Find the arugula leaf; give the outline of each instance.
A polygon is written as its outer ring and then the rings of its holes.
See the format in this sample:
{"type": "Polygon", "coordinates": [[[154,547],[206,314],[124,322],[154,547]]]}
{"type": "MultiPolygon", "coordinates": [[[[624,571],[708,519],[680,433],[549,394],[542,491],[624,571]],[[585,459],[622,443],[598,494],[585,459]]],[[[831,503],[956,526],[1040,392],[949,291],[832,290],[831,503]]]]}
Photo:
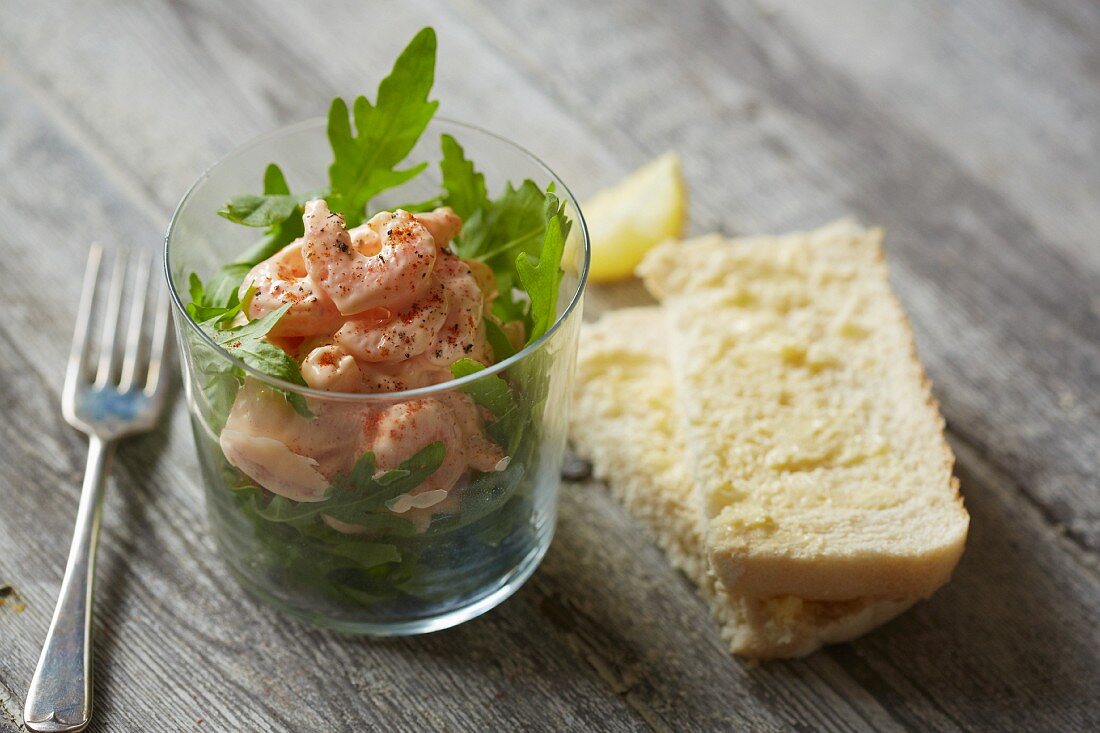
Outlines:
{"type": "Polygon", "coordinates": [[[403,184],[426,168],[426,162],[400,171],[395,167],[407,157],[436,111],[439,102],[427,100],[435,78],[436,38],[434,30],[428,26],[419,32],[397,59],[391,72],[380,84],[375,105],[362,96],[355,98],[352,109],[356,131],[353,136],[347,103],[341,98],[333,99],[328,118],[328,134],[335,158],[329,170],[330,180],[329,207],[343,214],[349,228],[363,222],[368,201],[382,191],[403,184]]]}
{"type": "Polygon", "coordinates": [[[531,510],[530,501],[525,497],[511,496],[503,507],[498,508],[499,515],[506,515],[511,514],[510,521],[501,521],[503,517],[479,529],[474,536],[482,543],[491,547],[499,547],[507,540],[514,537],[517,532],[530,531],[530,516],[531,510]]]}
{"type": "Polygon", "coordinates": [[[527,179],[517,188],[508,182],[501,196],[474,212],[465,223],[461,234],[455,243],[456,251],[463,258],[485,262],[496,269],[504,262],[515,258],[509,254],[517,250],[528,251],[538,244],[545,230],[546,222],[544,214],[546,195],[533,181],[527,179]]]}
{"type": "Polygon", "coordinates": [[[304,234],[303,213],[302,205],[307,200],[324,192],[313,192],[292,197],[282,170],[272,162],[265,170],[263,182],[263,198],[278,199],[288,197],[294,200],[295,206],[287,208],[284,204],[285,216],[270,222],[268,230],[263,238],[237,258],[233,265],[253,266],[265,260],[291,242],[304,234]]]}
{"type": "Polygon", "coordinates": [[[438,441],[426,446],[394,468],[380,475],[374,475],[375,456],[366,452],[357,462],[346,482],[341,482],[357,490],[369,488],[371,483],[384,487],[390,487],[400,483],[401,490],[395,496],[408,489],[415,488],[422,480],[436,471],[442,463],[445,456],[445,445],[438,441]]]}
{"type": "MultiPolygon", "coordinates": [[[[265,169],[264,180],[264,193],[260,195],[246,194],[233,197],[216,213],[229,220],[249,227],[280,227],[285,223],[292,221],[300,222],[304,203],[313,198],[325,195],[323,190],[309,192],[292,196],[281,169],[273,162],[265,169]]],[[[247,252],[242,259],[251,259],[247,252]]]]}
{"type": "Polygon", "coordinates": [[[429,199],[410,203],[406,203],[393,208],[398,209],[402,209],[411,213],[420,213],[429,212],[440,206],[444,205],[442,197],[438,196],[429,199]]]}
{"type": "Polygon", "coordinates": [[[553,194],[547,193],[547,213],[551,212],[546,227],[541,253],[536,260],[525,252],[518,253],[516,261],[516,269],[521,284],[531,298],[531,327],[528,333],[528,344],[542,336],[556,320],[556,307],[559,288],[563,272],[560,265],[569,228],[569,224],[564,215],[563,208],[553,194]]]}
{"type": "Polygon", "coordinates": [[[328,551],[333,554],[345,557],[355,562],[357,568],[368,568],[387,563],[401,561],[401,555],[397,548],[391,544],[346,541],[328,547],[328,551]]]}
{"type": "Polygon", "coordinates": [[[233,263],[222,267],[208,280],[200,294],[200,299],[194,299],[194,291],[192,291],[193,296],[192,303],[205,308],[230,308],[237,300],[240,286],[244,278],[251,269],[250,265],[233,263]]]}
{"type": "MultiPolygon", "coordinates": [[[[228,504],[222,511],[240,511],[252,524],[257,551],[253,558],[277,581],[300,592],[318,595],[344,607],[411,602],[409,596],[419,601],[451,599],[473,591],[507,571],[529,551],[533,483],[525,479],[527,472],[519,461],[512,461],[504,471],[478,474],[462,491],[459,511],[436,515],[426,529],[416,530],[408,520],[384,510],[363,515],[355,523],[372,531],[366,538],[338,532],[320,521],[319,512],[330,516],[335,496],[322,502],[297,504],[247,484],[219,494],[212,501],[228,504]],[[309,513],[293,521],[287,521],[288,510],[309,513]]],[[[363,465],[374,465],[372,456],[363,465]]]]}
{"type": "Polygon", "coordinates": [[[217,213],[230,221],[252,227],[267,227],[289,218],[298,206],[304,202],[302,198],[286,194],[274,195],[256,195],[246,194],[231,198],[217,213]]]}
{"type": "Polygon", "coordinates": [[[318,502],[295,502],[275,495],[265,508],[255,508],[255,513],[268,521],[301,527],[309,524],[322,514],[360,526],[375,528],[400,528],[409,524],[408,520],[391,514],[385,507],[386,502],[413,489],[439,468],[445,455],[445,448],[442,442],[435,442],[422,449],[397,467],[378,476],[374,476],[375,456],[370,451],[363,454],[348,475],[336,479],[323,500],[318,502]]]}
{"type": "Polygon", "coordinates": [[[192,300],[192,304],[199,302],[204,298],[204,287],[202,281],[195,273],[191,273],[188,280],[189,289],[188,287],[189,294],[192,300]]]}
{"type": "MultiPolygon", "coordinates": [[[[455,251],[463,258],[484,262],[492,268],[496,277],[499,294],[493,305],[493,313],[502,322],[523,320],[530,343],[545,333],[556,317],[557,289],[561,279],[560,262],[569,225],[564,213],[564,206],[554,194],[552,184],[545,192],[528,178],[517,187],[508,182],[502,194],[496,199],[488,199],[483,177],[465,156],[464,150],[452,137],[444,135],[441,142],[443,153],[440,166],[445,194],[443,203],[452,207],[466,221],[455,243],[455,251]],[[558,233],[549,238],[550,224],[555,217],[558,221],[558,233]],[[517,295],[517,287],[527,292],[517,295]]],[[[486,327],[498,361],[515,352],[499,328],[486,327]]]]}
{"type": "Polygon", "coordinates": [[[301,507],[310,507],[311,503],[298,503],[280,495],[273,495],[267,505],[258,504],[254,511],[257,515],[270,522],[283,523],[301,527],[313,522],[317,516],[317,512],[310,510],[305,512],[301,511],[301,507]]]}
{"type": "Polygon", "coordinates": [[[281,349],[271,344],[263,338],[290,308],[292,304],[285,304],[279,308],[266,314],[262,317],[239,326],[225,329],[212,329],[211,335],[215,342],[250,366],[296,385],[307,386],[295,362],[281,349]]]}
{"type": "Polygon", "coordinates": [[[367,542],[337,532],[313,517],[305,522],[292,523],[273,519],[279,511],[276,507],[293,505],[289,500],[275,495],[265,507],[264,490],[250,485],[232,489],[231,501],[255,524],[254,536],[261,549],[254,560],[270,566],[272,570],[329,595],[333,590],[341,597],[344,589],[333,577],[334,571],[364,571],[389,563],[401,562],[401,553],[394,544],[367,542]]]}
{"type": "MultiPolygon", "coordinates": [[[[499,418],[509,411],[512,407],[512,399],[510,390],[506,381],[498,375],[492,375],[462,386],[462,391],[470,394],[476,404],[486,408],[495,416],[499,418]]],[[[483,370],[485,366],[479,362],[468,358],[462,358],[452,364],[450,368],[453,378],[458,379],[483,370]]]]}
{"type": "Polygon", "coordinates": [[[355,463],[347,476],[338,478],[337,484],[346,486],[356,490],[363,490],[367,488],[374,479],[376,460],[374,453],[369,451],[363,453],[355,463]]]}
{"type": "Polygon", "coordinates": [[[509,263],[509,270],[503,270],[495,271],[499,292],[499,296],[492,302],[492,313],[503,323],[518,320],[523,322],[525,327],[525,333],[530,331],[529,305],[530,301],[526,294],[518,292],[515,289],[518,285],[514,271],[514,263],[509,263]]]}
{"type": "Polygon", "coordinates": [[[291,192],[285,177],[278,165],[270,163],[265,170],[263,181],[263,190],[265,195],[289,195],[291,192]]]}
{"type": "Polygon", "coordinates": [[[513,461],[501,472],[493,472],[483,473],[472,481],[462,494],[460,511],[452,514],[437,516],[429,526],[425,533],[426,539],[436,539],[440,536],[482,521],[490,517],[501,508],[517,491],[526,472],[522,464],[513,461]]]}
{"type": "MultiPolygon", "coordinates": [[[[217,344],[249,366],[266,374],[300,386],[306,386],[298,365],[287,353],[267,341],[264,337],[292,305],[286,304],[281,307],[245,324],[230,328],[217,328],[220,317],[202,322],[200,326],[217,344]]],[[[304,397],[298,393],[283,391],[284,395],[299,414],[308,417],[313,417],[304,397]]]]}
{"type": "MultiPolygon", "coordinates": [[[[305,384],[297,364],[280,349],[263,341],[262,337],[277,321],[276,313],[284,313],[288,306],[240,329],[226,328],[240,312],[251,295],[248,291],[242,299],[239,291],[243,280],[254,265],[270,256],[304,233],[301,208],[297,203],[283,220],[271,222],[264,237],[232,263],[222,266],[205,284],[193,273],[189,279],[190,302],[186,307],[189,314],[209,336],[240,359],[254,368],[296,384],[305,384]]],[[[219,429],[226,418],[244,374],[226,363],[200,344],[193,349],[197,370],[205,376],[203,391],[211,410],[213,424],[219,429]]],[[[264,172],[264,196],[276,197],[290,195],[285,178],[277,165],[271,163],[264,172]]],[[[284,395],[299,414],[312,417],[305,399],[300,395],[283,391],[284,395]]]]}
{"type": "Polygon", "coordinates": [[[186,310],[196,322],[212,322],[220,328],[231,322],[242,310],[243,304],[247,302],[254,290],[250,287],[246,292],[244,298],[239,298],[236,288],[226,296],[224,306],[201,305],[205,300],[204,289],[201,281],[193,272],[189,279],[189,290],[192,300],[186,306],[186,310]]]}
{"type": "Polygon", "coordinates": [[[217,213],[235,221],[239,220],[226,214],[240,199],[269,200],[294,200],[288,209],[283,203],[280,208],[269,206],[246,216],[244,209],[234,210],[240,214],[240,222],[250,226],[269,226],[263,238],[232,262],[223,266],[203,285],[195,275],[191,276],[189,312],[196,321],[206,320],[191,312],[191,303],[198,309],[203,308],[225,309],[232,308],[238,301],[237,294],[244,278],[253,266],[266,259],[304,233],[301,202],[310,196],[291,197],[284,175],[277,165],[269,164],[264,175],[264,195],[237,197],[226,204],[226,208],[217,213]],[[261,217],[264,223],[246,223],[249,216],[261,217]],[[283,218],[273,218],[277,212],[283,218]]]}
{"type": "Polygon", "coordinates": [[[195,332],[188,330],[186,336],[192,346],[189,351],[195,374],[201,385],[201,394],[207,405],[211,429],[219,433],[227,419],[243,377],[243,371],[226,362],[223,356],[217,352],[195,332]]]}
{"type": "Polygon", "coordinates": [[[486,208],[489,202],[485,184],[484,175],[476,171],[472,162],[465,157],[464,150],[451,135],[443,134],[441,138],[442,157],[440,163],[442,175],[442,184],[446,192],[442,200],[443,204],[449,206],[464,222],[477,211],[486,208]]]}
{"type": "Polygon", "coordinates": [[[516,351],[508,337],[498,323],[494,320],[486,317],[483,321],[485,326],[487,339],[492,349],[496,363],[511,357],[516,351]]]}
{"type": "Polygon", "coordinates": [[[400,480],[405,479],[412,473],[410,471],[402,469],[393,469],[375,478],[375,482],[381,486],[388,486],[400,480]]]}

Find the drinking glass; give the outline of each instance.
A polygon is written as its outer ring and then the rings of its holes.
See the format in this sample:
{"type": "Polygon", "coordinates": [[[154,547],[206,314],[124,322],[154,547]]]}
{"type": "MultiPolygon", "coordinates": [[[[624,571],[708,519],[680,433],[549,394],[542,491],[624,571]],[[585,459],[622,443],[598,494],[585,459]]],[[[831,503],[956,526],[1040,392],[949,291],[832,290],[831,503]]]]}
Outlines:
{"type": "MultiPolygon", "coordinates": [[[[442,190],[438,166],[441,134],[453,135],[484,174],[490,195],[528,178],[545,190],[550,184],[563,202],[570,227],[554,323],[542,337],[503,361],[458,379],[419,389],[379,394],[340,394],[301,387],[254,370],[217,345],[186,312],[191,272],[204,280],[256,242],[257,232],[216,215],[230,197],[259,189],[267,163],[278,162],[294,192],[324,188],[331,156],[324,120],[312,120],[275,131],[237,149],[204,173],[180,202],[167,232],[165,255],[190,415],[201,469],[210,531],[229,569],[249,592],[283,611],[321,627],[373,635],[417,634],[455,625],[491,609],[512,594],[534,571],[552,540],[588,259],[588,238],[578,205],[563,182],[534,156],[503,138],[458,122],[438,118],[431,123],[405,164],[428,163],[421,175],[371,201],[372,212],[437,198],[442,190]],[[386,472],[376,471],[370,456],[361,456],[348,474],[333,478],[324,503],[297,502],[271,493],[227,460],[220,441],[232,405],[238,398],[259,401],[284,424],[308,435],[312,421],[345,421],[351,436],[357,420],[399,404],[415,410],[460,396],[489,397],[493,410],[482,409],[486,431],[505,457],[490,472],[467,471],[438,507],[398,514],[394,502],[424,478],[416,463],[432,459],[421,451],[408,464],[386,472]]],[[[275,462],[258,470],[278,472],[287,468],[275,462]]]]}

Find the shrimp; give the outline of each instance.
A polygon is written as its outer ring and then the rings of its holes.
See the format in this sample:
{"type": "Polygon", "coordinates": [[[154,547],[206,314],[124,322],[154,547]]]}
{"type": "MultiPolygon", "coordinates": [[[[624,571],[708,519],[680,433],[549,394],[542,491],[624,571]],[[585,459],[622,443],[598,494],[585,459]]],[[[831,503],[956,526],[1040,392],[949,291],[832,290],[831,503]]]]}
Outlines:
{"type": "Polygon", "coordinates": [[[363,380],[355,359],[334,345],[324,345],[312,349],[301,363],[300,370],[303,378],[307,385],[314,389],[341,392],[357,392],[363,380]]]}
{"type": "MultiPolygon", "coordinates": [[[[354,315],[379,306],[399,311],[423,296],[429,287],[438,249],[429,231],[406,210],[376,215],[368,223],[368,229],[375,232],[380,243],[377,253],[369,256],[355,246],[340,216],[330,212],[325,200],[315,199],[306,203],[304,216],[305,234],[302,252],[310,276],[329,296],[343,315],[354,315]]],[[[373,238],[356,232],[365,247],[373,238]]]]}
{"type": "Polygon", "coordinates": [[[453,413],[444,402],[433,398],[424,398],[395,404],[378,413],[369,415],[364,425],[365,450],[374,452],[377,467],[382,470],[392,469],[432,443],[442,442],[445,450],[443,461],[437,470],[430,475],[413,491],[413,495],[436,490],[450,491],[467,468],[465,441],[453,413]]]}
{"type": "Polygon", "coordinates": [[[422,355],[406,361],[385,363],[363,363],[347,353],[339,344],[329,343],[312,347],[301,364],[301,371],[307,385],[315,389],[340,392],[363,393],[385,393],[415,389],[446,381],[453,377],[449,369],[432,364],[422,355]]]}
{"type": "Polygon", "coordinates": [[[219,439],[220,446],[227,460],[265,489],[293,500],[306,502],[323,500],[333,478],[350,469],[356,455],[358,432],[355,427],[358,416],[342,406],[315,403],[311,405],[316,415],[312,421],[299,416],[282,395],[252,379],[246,379],[237,395],[219,439]]]}
{"type": "Polygon", "coordinates": [[[392,380],[372,380],[371,376],[362,370],[354,357],[348,354],[337,345],[329,344],[313,348],[301,363],[301,373],[308,386],[315,389],[339,392],[361,393],[390,391],[394,385],[392,380]]]}
{"type": "Polygon", "coordinates": [[[427,294],[396,314],[386,308],[376,308],[347,321],[334,335],[334,341],[347,352],[359,359],[369,362],[388,362],[406,360],[423,353],[430,345],[448,316],[448,298],[443,283],[433,277],[427,294]]]}
{"type": "MultiPolygon", "coordinates": [[[[445,249],[461,230],[462,221],[450,207],[439,207],[431,212],[412,214],[414,218],[426,228],[439,248],[445,249]]],[[[348,231],[353,244],[360,252],[369,256],[377,254],[381,246],[380,231],[390,216],[388,212],[382,212],[367,222],[348,231]]]]}
{"type": "Polygon", "coordinates": [[[459,430],[464,437],[464,446],[469,467],[482,472],[496,471],[504,458],[503,451],[485,432],[481,415],[477,406],[469,395],[461,392],[449,392],[439,398],[450,408],[456,419],[459,430]]]}
{"type": "Polygon", "coordinates": [[[407,390],[421,388],[451,380],[453,376],[448,365],[438,365],[431,362],[425,353],[406,361],[391,363],[380,363],[371,365],[374,369],[384,370],[397,380],[398,390],[407,390]]]}
{"type": "Polygon", "coordinates": [[[440,207],[430,212],[415,214],[415,218],[430,232],[437,246],[441,249],[446,249],[450,243],[461,231],[462,219],[449,207],[440,207]]]}
{"type": "Polygon", "coordinates": [[[503,470],[503,452],[485,433],[477,407],[469,396],[461,393],[449,393],[436,398],[428,398],[398,403],[364,420],[364,449],[374,453],[379,470],[392,469],[431,443],[442,442],[445,452],[441,466],[410,492],[397,497],[387,504],[391,511],[408,519],[421,531],[427,528],[435,514],[459,511],[461,492],[454,489],[469,468],[481,471],[503,470]]]}
{"type": "Polygon", "coordinates": [[[483,306],[483,312],[486,316],[490,315],[493,300],[499,296],[499,290],[494,271],[483,262],[472,260],[463,260],[470,269],[471,274],[482,294],[483,306]]]}
{"type": "Polygon", "coordinates": [[[333,331],[342,320],[336,306],[326,292],[317,287],[309,277],[302,251],[303,245],[302,239],[297,239],[266,260],[253,267],[244,279],[239,294],[243,298],[250,286],[255,288],[245,307],[249,319],[256,319],[289,303],[290,308],[267,335],[275,337],[297,337],[333,331]]]}
{"type": "Polygon", "coordinates": [[[435,364],[448,365],[461,358],[466,357],[488,363],[490,350],[485,334],[483,320],[483,295],[469,265],[457,256],[449,253],[443,253],[436,267],[436,275],[447,290],[449,308],[446,321],[438,332],[429,349],[429,358],[435,364]]]}

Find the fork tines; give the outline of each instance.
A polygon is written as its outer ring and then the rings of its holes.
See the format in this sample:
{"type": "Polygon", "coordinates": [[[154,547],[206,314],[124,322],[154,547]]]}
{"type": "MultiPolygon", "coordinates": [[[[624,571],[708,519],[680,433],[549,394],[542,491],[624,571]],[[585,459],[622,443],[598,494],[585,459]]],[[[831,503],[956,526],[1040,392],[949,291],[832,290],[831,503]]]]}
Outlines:
{"type": "Polygon", "coordinates": [[[105,251],[97,243],[90,248],[67,373],[65,389],[67,397],[79,388],[112,389],[120,392],[141,391],[152,398],[162,383],[162,370],[168,331],[169,304],[160,279],[154,276],[155,260],[146,249],[135,254],[122,248],[108,255],[110,274],[105,278],[105,251]],[[155,308],[152,319],[147,314],[155,308]]]}

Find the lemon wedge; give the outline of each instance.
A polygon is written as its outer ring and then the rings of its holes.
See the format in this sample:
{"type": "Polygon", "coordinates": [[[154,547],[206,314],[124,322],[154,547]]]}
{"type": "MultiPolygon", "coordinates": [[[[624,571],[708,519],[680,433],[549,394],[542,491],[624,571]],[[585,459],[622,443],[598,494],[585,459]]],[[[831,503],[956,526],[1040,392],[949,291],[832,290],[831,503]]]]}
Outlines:
{"type": "Polygon", "coordinates": [[[686,193],[678,155],[670,151],[638,169],[616,185],[600,192],[583,206],[591,243],[591,261],[589,277],[594,282],[609,282],[630,277],[647,252],[663,240],[682,237],[686,223],[686,193]]]}

